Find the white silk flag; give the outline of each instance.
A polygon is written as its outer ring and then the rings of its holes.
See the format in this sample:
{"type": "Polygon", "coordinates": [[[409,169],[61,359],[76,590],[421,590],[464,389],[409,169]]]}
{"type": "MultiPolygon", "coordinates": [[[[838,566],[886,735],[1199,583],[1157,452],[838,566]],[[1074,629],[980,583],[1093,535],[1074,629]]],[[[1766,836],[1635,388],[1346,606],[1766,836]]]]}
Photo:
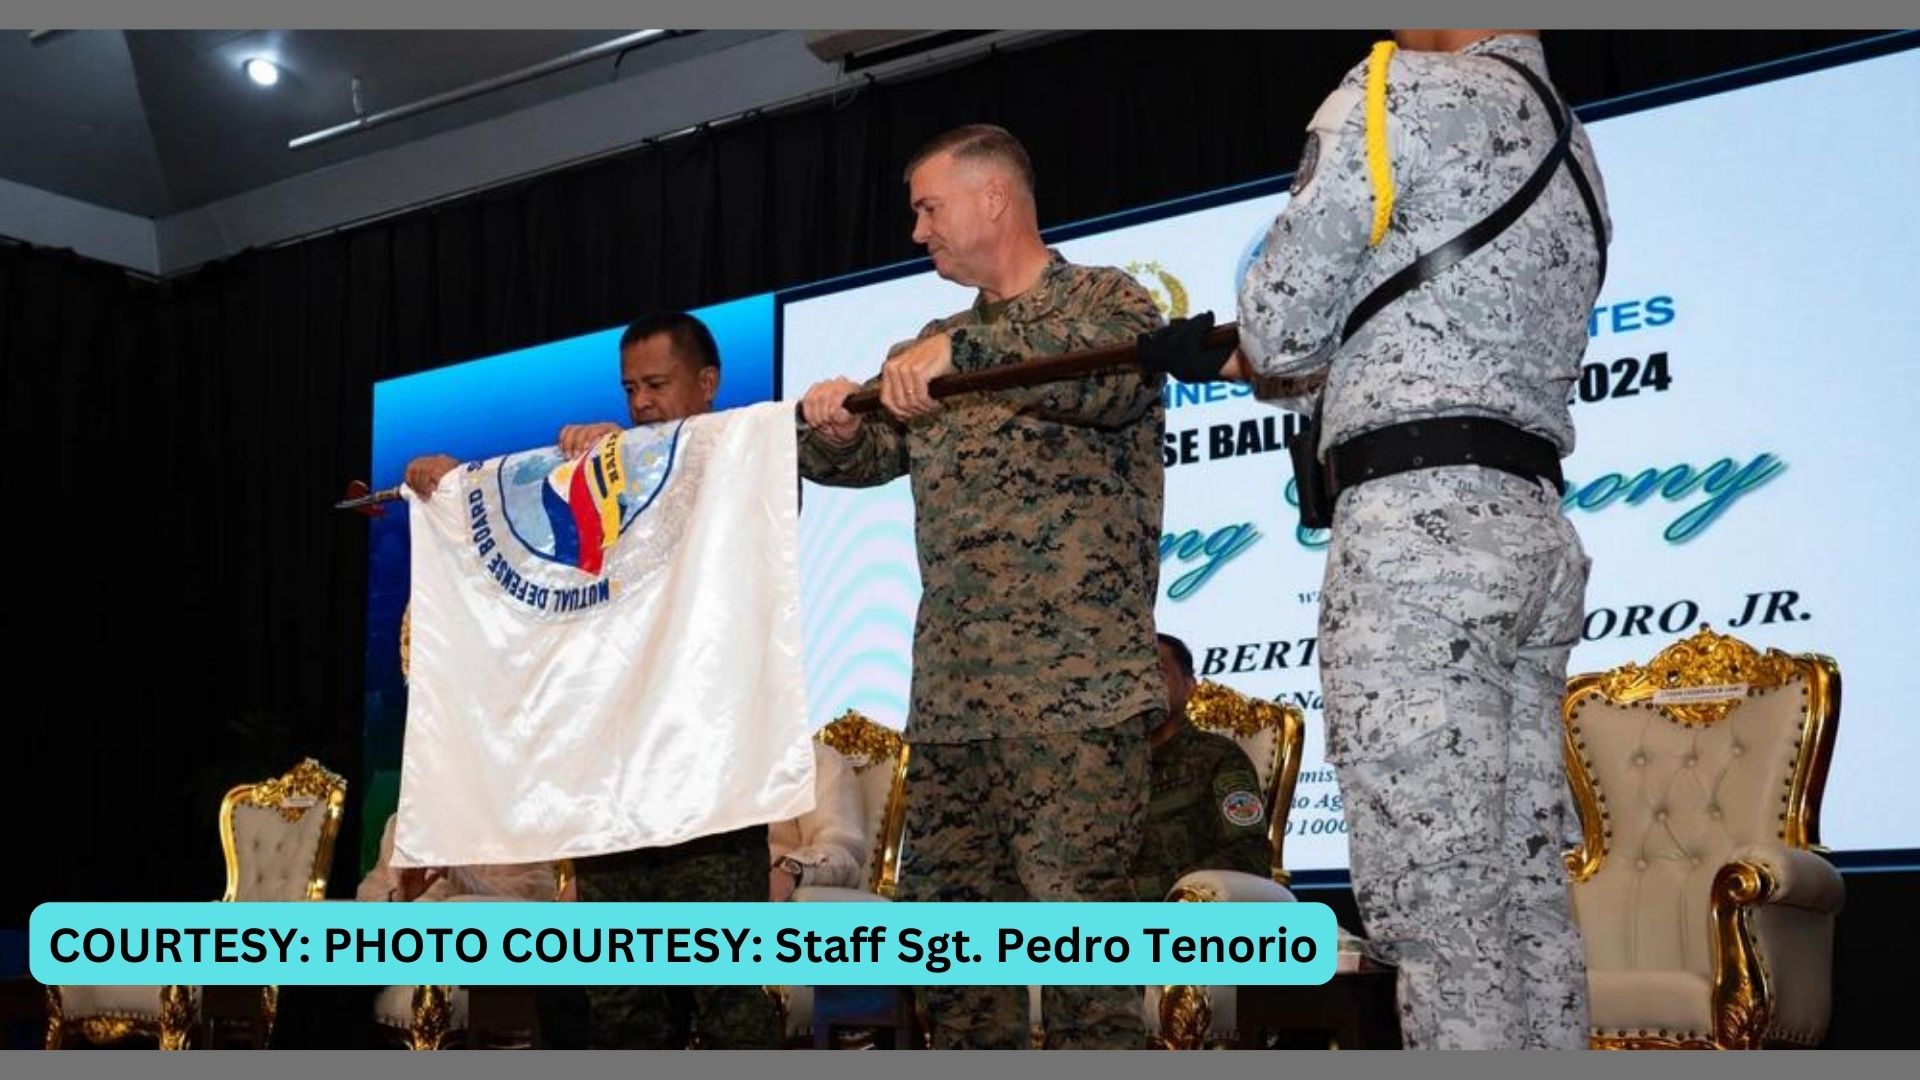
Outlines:
{"type": "Polygon", "coordinates": [[[795,816],[813,808],[814,773],[802,662],[796,528],[798,486],[792,404],[770,403],[620,432],[572,462],[552,447],[469,464],[449,474],[428,501],[412,496],[409,696],[393,863],[401,867],[530,862],[654,847],[795,816]]]}

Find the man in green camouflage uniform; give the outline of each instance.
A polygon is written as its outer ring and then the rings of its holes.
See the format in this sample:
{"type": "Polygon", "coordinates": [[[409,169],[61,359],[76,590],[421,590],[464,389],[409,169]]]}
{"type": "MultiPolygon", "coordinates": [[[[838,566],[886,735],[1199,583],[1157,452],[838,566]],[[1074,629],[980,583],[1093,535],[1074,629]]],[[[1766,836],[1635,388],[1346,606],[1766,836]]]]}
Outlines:
{"type": "MultiPolygon", "coordinates": [[[[1133,341],[1162,322],[1148,292],[1119,270],[1073,266],[1045,247],[1038,233],[1030,163],[1018,142],[1001,129],[972,125],[938,138],[907,167],[916,231],[943,277],[981,290],[972,308],[928,325],[915,342],[896,347],[876,381],[890,416],[862,421],[842,407],[857,384],[841,378],[812,387],[802,404],[801,469],[817,483],[858,487],[911,476],[923,589],[915,634],[912,700],[906,735],[913,748],[902,897],[917,901],[1132,900],[1131,862],[1144,816],[1148,767],[1145,735],[1164,711],[1164,692],[1152,646],[1162,494],[1160,379],[1130,369],[1049,385],[931,401],[926,383],[943,373],[995,367],[1025,357],[1133,341]]],[[[1027,1044],[1026,993],[1019,987],[936,988],[925,994],[937,1046],[1018,1048],[1027,1044]]],[[[1134,1047],[1143,1043],[1138,988],[1044,988],[1049,1047],[1134,1047]]]]}
{"type": "MultiPolygon", "coordinates": [[[[693,1045],[714,1049],[772,1049],[779,1045],[778,1019],[771,1001],[759,986],[688,987],[607,985],[582,988],[553,988],[538,995],[542,1024],[555,1048],[571,1048],[582,1039],[595,1049],[682,1049],[693,1045]]],[[[575,860],[578,899],[589,902],[756,902],[768,899],[769,855],[767,825],[756,825],[668,846],[627,851],[575,860]]],[[[720,374],[720,355],[710,330],[694,316],[679,311],[648,315],[630,324],[620,340],[621,377],[632,426],[661,423],[711,412],[720,374]]],[[[570,458],[587,453],[605,437],[626,427],[611,421],[563,426],[556,444],[570,458]]],[[[428,497],[444,475],[459,464],[449,456],[415,458],[407,470],[408,483],[428,497]]]]}
{"type": "Polygon", "coordinates": [[[1191,652],[1180,639],[1162,633],[1158,638],[1160,667],[1167,684],[1168,717],[1151,732],[1150,801],[1134,874],[1136,894],[1143,901],[1162,901],[1182,875],[1201,869],[1235,870],[1266,878],[1270,871],[1268,819],[1255,766],[1237,744],[1223,736],[1201,731],[1186,720],[1186,706],[1195,682],[1191,652]]]}
{"type": "MultiPolygon", "coordinates": [[[[707,1049],[777,1049],[778,1023],[772,1001],[758,985],[684,987],[607,985],[586,987],[589,1041],[594,1048],[679,1049],[692,1045],[707,1049]]],[[[707,836],[665,848],[640,849],[580,861],[579,900],[589,902],[665,903],[699,901],[747,902],[767,900],[769,854],[765,825],[707,836]]]]}
{"type": "MultiPolygon", "coordinates": [[[[589,1044],[596,1048],[659,1049],[774,1049],[779,1045],[778,1018],[771,1000],[760,986],[606,986],[587,986],[589,1044]]],[[[580,900],[591,902],[765,902],[770,861],[767,826],[759,825],[702,837],[668,847],[639,849],[577,861],[580,900]]],[[[633,424],[658,423],[711,412],[719,372],[719,352],[707,328],[690,314],[674,313],[637,322],[622,338],[622,380],[633,424]]],[[[561,434],[561,448],[570,454],[587,452],[617,425],[605,423],[566,427],[561,434]]]]}

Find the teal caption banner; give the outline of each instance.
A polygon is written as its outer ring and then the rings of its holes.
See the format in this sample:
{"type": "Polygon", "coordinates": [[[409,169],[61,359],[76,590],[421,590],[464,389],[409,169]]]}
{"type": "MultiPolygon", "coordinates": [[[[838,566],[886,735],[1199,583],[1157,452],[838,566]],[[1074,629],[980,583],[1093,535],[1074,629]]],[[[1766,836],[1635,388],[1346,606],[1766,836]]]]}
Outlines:
{"type": "Polygon", "coordinates": [[[287,903],[47,903],[33,911],[30,926],[30,973],[43,984],[132,985],[606,985],[989,985],[1320,984],[1335,974],[1336,918],[1320,903],[630,903],[455,902],[409,903],[291,902],[287,903]]]}

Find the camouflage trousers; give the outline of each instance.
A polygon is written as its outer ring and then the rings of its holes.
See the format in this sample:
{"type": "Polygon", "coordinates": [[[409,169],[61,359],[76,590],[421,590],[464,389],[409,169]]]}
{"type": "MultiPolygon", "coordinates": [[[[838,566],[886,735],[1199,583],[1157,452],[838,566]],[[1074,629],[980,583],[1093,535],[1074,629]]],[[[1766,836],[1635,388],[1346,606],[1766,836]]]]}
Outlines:
{"type": "MultiPolygon", "coordinates": [[[[1104,729],[1058,735],[913,745],[908,784],[907,848],[902,870],[901,899],[913,901],[1133,901],[1131,865],[1139,840],[1148,798],[1149,750],[1145,731],[1160,718],[1151,712],[1104,729]]],[[[936,1049],[1023,1049],[1029,1045],[1027,987],[926,987],[923,992],[936,1049]]],[[[1144,1042],[1141,987],[1042,987],[1047,1048],[1139,1048],[1144,1042]]]]}
{"type": "Polygon", "coordinates": [[[1398,968],[1403,1041],[1410,1048],[1577,1048],[1586,1046],[1588,1020],[1585,954],[1572,914],[1562,854],[1578,834],[1564,769],[1561,711],[1568,654],[1581,633],[1588,562],[1575,532],[1546,486],[1489,470],[1461,467],[1406,473],[1367,483],[1342,495],[1334,518],[1319,632],[1329,760],[1336,764],[1345,803],[1355,895],[1375,951],[1398,968]]]}
{"type": "MultiPolygon", "coordinates": [[[[660,986],[586,986],[587,1036],[590,1048],[647,1049],[774,1049],[780,1044],[774,1004],[761,986],[704,987],[660,986]]],[[[766,826],[756,826],[697,839],[671,847],[642,849],[577,861],[579,897],[584,902],[765,902],[768,898],[769,854],[766,826]]]]}

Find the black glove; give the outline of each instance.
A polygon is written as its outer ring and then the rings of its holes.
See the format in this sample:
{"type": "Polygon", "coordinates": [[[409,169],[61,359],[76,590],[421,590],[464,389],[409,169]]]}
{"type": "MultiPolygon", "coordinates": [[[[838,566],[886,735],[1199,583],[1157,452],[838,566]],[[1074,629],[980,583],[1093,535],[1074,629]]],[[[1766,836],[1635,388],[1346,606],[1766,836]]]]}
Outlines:
{"type": "Polygon", "coordinates": [[[1229,345],[1205,346],[1205,338],[1214,327],[1214,314],[1209,311],[1191,317],[1173,320],[1164,327],[1138,335],[1136,360],[1141,369],[1149,375],[1165,373],[1184,383],[1202,383],[1219,381],[1222,367],[1233,350],[1229,345]]]}

